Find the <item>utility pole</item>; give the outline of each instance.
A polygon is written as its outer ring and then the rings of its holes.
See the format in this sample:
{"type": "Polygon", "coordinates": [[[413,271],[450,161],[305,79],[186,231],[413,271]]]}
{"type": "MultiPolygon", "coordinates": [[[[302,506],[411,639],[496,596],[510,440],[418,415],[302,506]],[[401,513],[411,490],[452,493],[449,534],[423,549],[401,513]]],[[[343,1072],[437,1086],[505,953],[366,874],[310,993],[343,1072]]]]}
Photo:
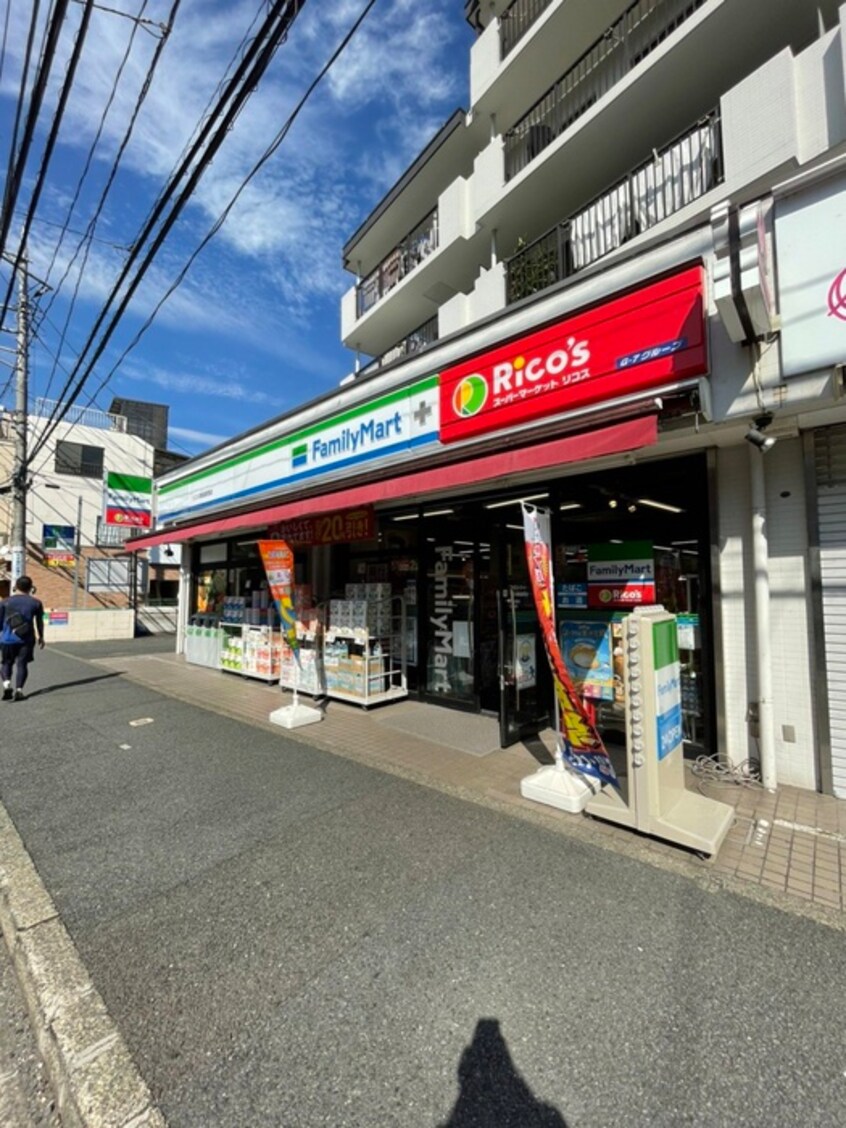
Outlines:
{"type": "Polygon", "coordinates": [[[15,446],[15,463],[12,476],[11,586],[13,591],[16,582],[26,569],[27,454],[28,408],[27,404],[28,390],[29,315],[27,289],[27,259],[21,255],[18,270],[19,294],[17,316],[16,405],[14,426],[16,439],[15,446]]]}
{"type": "Polygon", "coordinates": [[[82,549],[82,533],[83,501],[82,494],[78,498],[76,531],[75,536],[75,557],[72,605],[74,610],[77,608],[79,591],[80,565],[82,549]]]}

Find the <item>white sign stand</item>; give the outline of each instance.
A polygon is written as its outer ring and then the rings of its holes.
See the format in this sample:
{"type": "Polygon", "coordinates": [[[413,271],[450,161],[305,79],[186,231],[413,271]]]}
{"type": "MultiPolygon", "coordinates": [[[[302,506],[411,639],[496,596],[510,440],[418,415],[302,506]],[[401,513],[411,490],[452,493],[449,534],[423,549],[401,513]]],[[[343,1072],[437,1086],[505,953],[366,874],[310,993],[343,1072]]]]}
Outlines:
{"type": "Polygon", "coordinates": [[[520,784],[521,795],[525,798],[546,804],[571,813],[581,813],[591,798],[598,792],[600,785],[597,780],[596,792],[590,785],[586,778],[571,768],[564,760],[561,748],[557,747],[554,754],[556,763],[541,768],[531,775],[523,778],[520,784]]]}
{"type": "Polygon", "coordinates": [[[686,789],[682,739],[680,677],[677,648],[674,644],[677,630],[675,618],[658,605],[638,608],[626,619],[626,672],[627,801],[612,786],[606,786],[589,804],[588,813],[707,855],[715,855],[735,819],[734,807],[686,789]]]}
{"type": "Polygon", "coordinates": [[[269,718],[270,722],[288,729],[292,729],[317,722],[323,719],[322,710],[299,703],[298,688],[300,677],[300,665],[298,657],[294,653],[294,674],[293,699],[291,704],[277,709],[270,713],[269,718]]]}

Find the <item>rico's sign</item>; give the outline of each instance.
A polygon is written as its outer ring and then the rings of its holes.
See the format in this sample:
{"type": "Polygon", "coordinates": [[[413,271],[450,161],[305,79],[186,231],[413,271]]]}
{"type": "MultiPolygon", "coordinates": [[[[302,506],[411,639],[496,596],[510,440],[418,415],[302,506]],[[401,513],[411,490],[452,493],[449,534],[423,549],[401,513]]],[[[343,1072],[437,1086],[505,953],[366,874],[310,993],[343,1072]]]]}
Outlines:
{"type": "Polygon", "coordinates": [[[702,267],[696,266],[585,311],[446,370],[440,374],[440,437],[443,442],[455,441],[613,399],[707,371],[702,267]]]}

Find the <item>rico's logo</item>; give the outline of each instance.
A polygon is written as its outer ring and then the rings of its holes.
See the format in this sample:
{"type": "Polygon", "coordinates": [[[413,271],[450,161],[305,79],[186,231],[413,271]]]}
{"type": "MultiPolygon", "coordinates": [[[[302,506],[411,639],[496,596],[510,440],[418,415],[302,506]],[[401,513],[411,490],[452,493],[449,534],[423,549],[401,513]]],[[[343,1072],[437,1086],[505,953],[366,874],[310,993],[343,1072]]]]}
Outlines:
{"type": "Polygon", "coordinates": [[[588,341],[570,337],[563,348],[559,347],[533,356],[520,354],[509,360],[504,360],[492,365],[487,374],[477,372],[466,376],[455,386],[452,398],[453,413],[460,418],[470,418],[482,411],[491,396],[496,397],[519,392],[545,379],[552,379],[557,387],[589,376],[586,368],[591,356],[588,341]]]}
{"type": "Polygon", "coordinates": [[[453,394],[453,409],[456,416],[467,418],[474,416],[480,412],[487,401],[488,395],[488,386],[484,377],[478,374],[472,374],[462,379],[456,387],[453,394]]]}

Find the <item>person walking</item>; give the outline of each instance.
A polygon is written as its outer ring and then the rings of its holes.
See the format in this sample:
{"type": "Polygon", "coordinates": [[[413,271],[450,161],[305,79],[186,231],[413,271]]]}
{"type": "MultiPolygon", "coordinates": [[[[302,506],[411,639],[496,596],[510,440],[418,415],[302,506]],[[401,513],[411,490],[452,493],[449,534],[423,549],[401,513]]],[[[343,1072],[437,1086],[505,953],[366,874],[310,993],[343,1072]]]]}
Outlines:
{"type": "Polygon", "coordinates": [[[2,700],[23,700],[23,688],[27,680],[29,663],[33,660],[36,637],[39,648],[44,648],[44,610],[41,601],[34,597],[35,588],[30,577],[25,575],[17,580],[13,594],[0,604],[0,675],[3,685],[2,700]],[[14,669],[14,690],[11,684],[14,669]]]}

